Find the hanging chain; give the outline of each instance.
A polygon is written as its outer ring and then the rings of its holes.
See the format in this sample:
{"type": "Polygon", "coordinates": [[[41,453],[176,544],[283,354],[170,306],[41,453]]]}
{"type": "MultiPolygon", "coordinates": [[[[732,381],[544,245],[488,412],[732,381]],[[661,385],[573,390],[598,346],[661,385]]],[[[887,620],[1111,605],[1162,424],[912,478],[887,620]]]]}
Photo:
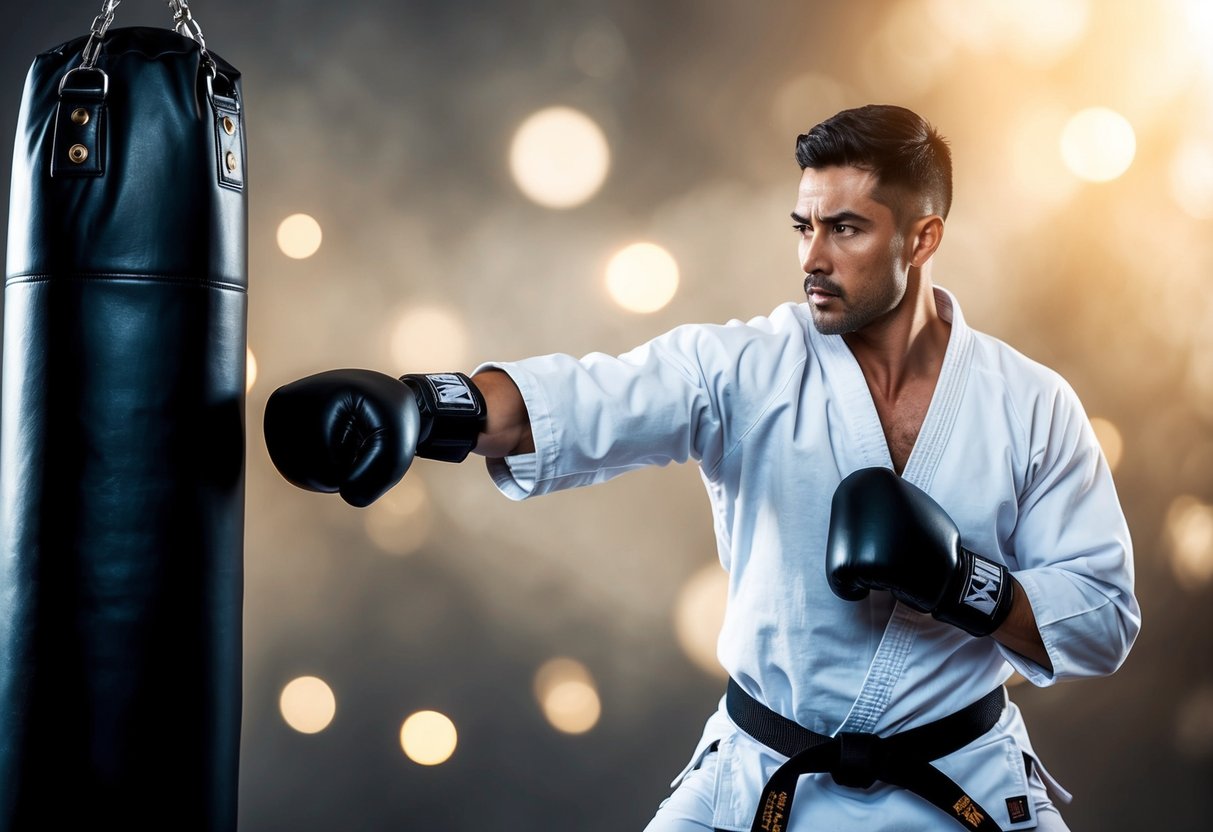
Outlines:
{"type": "MultiPolygon", "coordinates": [[[[214,61],[207,50],[203,33],[199,24],[193,17],[188,4],[188,0],[166,0],[173,15],[173,27],[177,33],[196,42],[199,46],[202,61],[213,78],[216,74],[217,69],[214,61]]],[[[113,22],[116,10],[122,0],[104,0],[101,11],[95,18],[90,29],[89,38],[83,51],[81,69],[93,69],[99,54],[104,36],[113,22]]]]}
{"type": "Polygon", "coordinates": [[[95,18],[92,24],[88,41],[83,51],[83,59],[80,69],[92,69],[99,54],[101,45],[106,32],[114,20],[115,10],[120,4],[121,0],[104,0],[102,10],[95,18]]]}
{"type": "Polygon", "coordinates": [[[174,29],[177,33],[198,43],[203,64],[208,68],[213,78],[218,70],[206,47],[205,40],[201,27],[193,17],[188,4],[188,0],[165,0],[173,14],[174,29]]]}

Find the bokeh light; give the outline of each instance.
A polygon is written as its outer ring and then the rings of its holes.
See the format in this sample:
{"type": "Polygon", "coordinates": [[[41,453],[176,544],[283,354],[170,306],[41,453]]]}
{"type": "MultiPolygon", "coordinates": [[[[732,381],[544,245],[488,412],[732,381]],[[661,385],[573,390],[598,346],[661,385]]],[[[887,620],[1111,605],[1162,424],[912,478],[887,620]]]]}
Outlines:
{"type": "Polygon", "coordinates": [[[1190,758],[1201,759],[1209,757],[1213,752],[1213,686],[1207,683],[1190,692],[1180,704],[1175,721],[1175,746],[1182,753],[1190,758]]]}
{"type": "Polygon", "coordinates": [[[1070,114],[1059,103],[1038,97],[1022,109],[1011,122],[1007,137],[1007,153],[1011,164],[1004,171],[1011,176],[1009,183],[1025,200],[1027,210],[1010,212],[1009,220],[1021,220],[1025,222],[1038,222],[1043,218],[1041,208],[1055,208],[1064,204],[1077,190],[1079,183],[1069,171],[1064,161],[1056,137],[1062,134],[1070,114]]]}
{"type": "Polygon", "coordinates": [[[696,666],[713,676],[723,678],[727,675],[717,659],[717,642],[724,618],[727,599],[728,585],[727,573],[716,562],[701,568],[690,577],[679,593],[674,612],[674,628],[680,647],[696,666]]]}
{"type": "Polygon", "coordinates": [[[1213,40],[1213,5],[1207,0],[1178,0],[1181,12],[1180,18],[1197,56],[1203,60],[1205,72],[1213,80],[1213,52],[1209,48],[1213,40]]]}
{"type": "Polygon", "coordinates": [[[1169,168],[1169,183],[1171,196],[1185,213],[1194,218],[1202,220],[1213,219],[1213,139],[1201,140],[1189,137],[1175,151],[1169,168]]]}
{"type": "Polygon", "coordinates": [[[302,213],[295,213],[282,220],[277,229],[277,243],[283,254],[294,259],[305,259],[314,255],[321,245],[323,235],[320,225],[312,216],[302,213]]]}
{"type": "Polygon", "coordinates": [[[258,373],[258,365],[254,354],[250,348],[246,348],[246,393],[250,393],[256,382],[258,373]]]}
{"type": "Polygon", "coordinates": [[[1024,0],[1010,4],[1002,0],[928,0],[925,5],[931,24],[948,39],[970,50],[982,53],[1000,52],[1026,65],[1040,67],[1054,63],[1074,49],[1079,44],[1089,28],[1090,0],[1024,0]]]}
{"type": "Polygon", "coordinates": [[[457,746],[458,738],[455,725],[449,717],[439,712],[430,710],[423,710],[414,713],[405,720],[400,731],[400,744],[407,757],[419,765],[432,766],[442,764],[452,756],[457,746]]]}
{"type": "Polygon", "coordinates": [[[1115,471],[1121,461],[1123,450],[1123,440],[1121,432],[1110,420],[1100,417],[1091,417],[1090,421],[1092,428],[1101,447],[1110,469],[1115,471]]]}
{"type": "Polygon", "coordinates": [[[1172,501],[1166,514],[1165,527],[1171,558],[1172,569],[1179,584],[1186,589],[1196,590],[1207,586],[1213,578],[1213,507],[1190,495],[1181,495],[1172,501]]]}
{"type": "Polygon", "coordinates": [[[620,306],[626,310],[638,313],[652,313],[664,307],[673,299],[679,284],[679,270],[675,258],[662,247],[649,242],[638,242],[625,247],[612,256],[606,268],[606,284],[609,295],[620,306]]]}
{"type": "Polygon", "coordinates": [[[1132,163],[1136,152],[1136,137],[1132,126],[1124,116],[1106,107],[1090,107],[1075,114],[1064,127],[1060,141],[1062,156],[1068,168],[1082,179],[1092,182],[1104,182],[1116,179],[1126,171],[1132,163]]]}
{"type": "Polygon", "coordinates": [[[545,717],[552,726],[563,733],[582,734],[592,729],[598,722],[601,712],[601,702],[593,679],[587,668],[581,663],[572,659],[562,657],[550,660],[539,668],[534,678],[534,693],[545,717]]]}
{"type": "Polygon", "coordinates": [[[310,734],[318,733],[328,727],[334,718],[336,707],[335,697],[329,685],[318,677],[312,676],[304,676],[293,679],[282,689],[279,699],[279,706],[282,717],[290,727],[301,733],[310,734]]]}
{"type": "Polygon", "coordinates": [[[955,57],[955,44],[947,38],[938,36],[938,29],[917,3],[890,4],[886,15],[876,29],[865,39],[858,55],[858,68],[867,88],[883,99],[908,99],[928,92],[945,76],[955,57]]]}
{"type": "Polygon", "coordinates": [[[609,147],[601,128],[583,112],[567,107],[552,107],[533,114],[522,123],[514,135],[509,154],[510,168],[516,183],[525,195],[540,205],[555,209],[567,209],[584,203],[597,193],[606,178],[610,161],[609,147]]]}
{"type": "Polygon", "coordinates": [[[407,555],[416,551],[425,543],[432,525],[432,511],[428,492],[419,472],[411,469],[403,480],[365,510],[364,521],[367,534],[380,550],[393,555],[407,555]]]}
{"type": "Polygon", "coordinates": [[[417,306],[400,314],[390,336],[390,357],[401,373],[428,372],[445,372],[463,370],[468,359],[468,336],[466,327],[455,313],[437,306],[417,306]]]}

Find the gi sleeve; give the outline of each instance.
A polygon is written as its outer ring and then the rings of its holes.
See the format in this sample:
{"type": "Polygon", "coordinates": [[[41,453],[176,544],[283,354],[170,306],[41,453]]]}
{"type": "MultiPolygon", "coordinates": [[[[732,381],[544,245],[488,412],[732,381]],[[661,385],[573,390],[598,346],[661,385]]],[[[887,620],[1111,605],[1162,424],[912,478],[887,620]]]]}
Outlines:
{"type": "Polygon", "coordinates": [[[594,352],[579,359],[560,353],[510,362],[484,364],[475,371],[496,368],[509,373],[522,395],[528,411],[536,452],[487,462],[490,475],[505,496],[518,500],[559,490],[602,482],[627,471],[647,466],[697,459],[707,470],[723,456],[722,398],[730,395],[736,362],[720,334],[735,328],[692,325],[677,328],[619,357],[594,352]]]}
{"type": "Polygon", "coordinates": [[[1053,395],[1038,402],[1029,429],[1032,454],[1013,539],[1013,551],[1020,567],[1014,574],[1028,598],[1053,669],[1052,673],[999,644],[1007,660],[1033,684],[1044,687],[1066,678],[1098,676],[1113,673],[1124,661],[1140,629],[1141,612],[1133,592],[1134,574],[1131,539],[1108,466],[1082,406],[1069,385],[1062,380],[1053,395]]]}

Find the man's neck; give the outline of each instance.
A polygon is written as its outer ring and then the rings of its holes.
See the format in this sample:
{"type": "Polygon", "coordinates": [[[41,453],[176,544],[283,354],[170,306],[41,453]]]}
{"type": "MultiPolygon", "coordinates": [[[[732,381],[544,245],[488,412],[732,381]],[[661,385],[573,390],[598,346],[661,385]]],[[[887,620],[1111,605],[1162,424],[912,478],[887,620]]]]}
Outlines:
{"type": "Polygon", "coordinates": [[[872,391],[890,400],[896,400],[901,389],[909,382],[929,380],[933,383],[938,377],[946,351],[951,327],[940,315],[937,308],[932,281],[926,271],[911,272],[905,296],[900,304],[885,317],[856,332],[842,336],[862,369],[872,391]]]}

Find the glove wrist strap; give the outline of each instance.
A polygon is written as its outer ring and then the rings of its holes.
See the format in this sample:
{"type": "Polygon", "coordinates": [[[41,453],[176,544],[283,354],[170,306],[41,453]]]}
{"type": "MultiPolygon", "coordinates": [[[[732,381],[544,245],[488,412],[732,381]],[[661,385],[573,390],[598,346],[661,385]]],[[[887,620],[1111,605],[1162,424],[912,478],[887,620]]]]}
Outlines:
{"type": "Polygon", "coordinates": [[[471,379],[463,373],[407,374],[399,379],[413,390],[421,416],[422,430],[416,452],[420,457],[455,463],[462,462],[474,448],[485,425],[487,408],[483,395],[471,379]]]}
{"type": "Polygon", "coordinates": [[[934,618],[958,627],[977,637],[989,635],[999,628],[1010,612],[1014,597],[1014,581],[1005,566],[961,548],[961,568],[958,572],[958,578],[949,589],[948,600],[934,612],[934,618]]]}

